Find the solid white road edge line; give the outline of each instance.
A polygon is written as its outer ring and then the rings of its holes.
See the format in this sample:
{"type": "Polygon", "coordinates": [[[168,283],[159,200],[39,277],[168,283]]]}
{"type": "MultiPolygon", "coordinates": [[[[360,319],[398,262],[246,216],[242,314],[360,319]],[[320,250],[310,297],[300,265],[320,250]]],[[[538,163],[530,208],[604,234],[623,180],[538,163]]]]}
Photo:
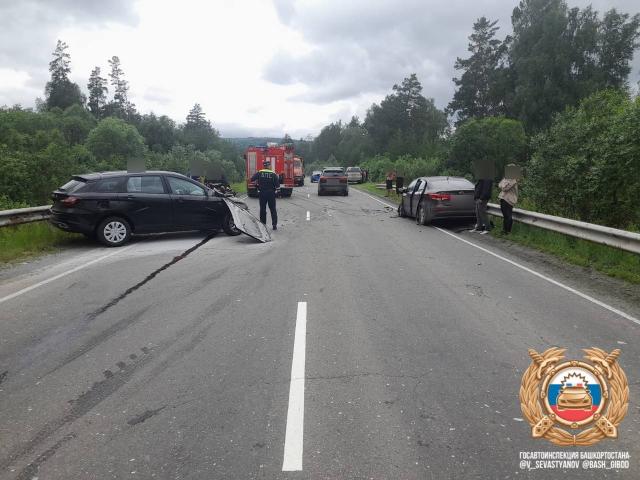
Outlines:
{"type": "Polygon", "coordinates": [[[298,302],[294,341],[288,409],[286,427],[283,464],[282,471],[302,471],[303,449],[304,398],[305,368],[306,331],[307,309],[307,302],[298,302]]]}
{"type": "MultiPolygon", "coordinates": [[[[636,324],[640,325],[640,320],[624,312],[597,299],[544,275],[529,268],[491,251],[474,243],[464,239],[457,235],[438,227],[433,227],[441,232],[451,236],[462,242],[474,247],[506,262],[568,291],[611,312],[616,314],[636,324]]],[[[357,190],[361,193],[384,205],[395,208],[391,205],[364,192],[357,190]]]]}
{"type": "Polygon", "coordinates": [[[25,288],[1,298],[0,299],[0,304],[6,301],[10,300],[35,289],[83,269],[91,265],[110,257],[123,252],[133,247],[135,245],[129,245],[129,246],[121,248],[115,251],[81,265],[44,280],[25,288]]]}
{"type": "Polygon", "coordinates": [[[581,292],[569,286],[555,280],[540,273],[489,250],[464,239],[453,233],[438,227],[433,227],[440,231],[480,250],[504,261],[512,265],[536,276],[550,283],[566,290],[601,307],[626,319],[636,324],[640,325],[640,320],[597,299],[581,292]]]}

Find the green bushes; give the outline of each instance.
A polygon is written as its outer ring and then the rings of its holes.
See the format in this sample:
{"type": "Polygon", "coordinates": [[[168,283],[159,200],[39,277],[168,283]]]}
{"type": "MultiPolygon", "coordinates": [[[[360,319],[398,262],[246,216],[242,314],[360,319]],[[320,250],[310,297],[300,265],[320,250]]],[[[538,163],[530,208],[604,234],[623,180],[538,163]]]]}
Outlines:
{"type": "Polygon", "coordinates": [[[556,117],[550,129],[535,137],[532,142],[534,153],[527,167],[527,173],[522,192],[539,209],[545,212],[618,228],[637,229],[640,224],[640,98],[630,99],[625,92],[609,90],[596,93],[582,102],[578,108],[571,108],[556,117]]]}
{"type": "Polygon", "coordinates": [[[396,175],[404,177],[406,183],[417,177],[422,176],[440,175],[443,171],[442,163],[440,159],[435,157],[431,158],[417,158],[407,155],[401,156],[394,161],[387,155],[378,155],[365,161],[361,166],[369,171],[369,178],[373,181],[383,181],[388,171],[396,171],[396,175]]]}

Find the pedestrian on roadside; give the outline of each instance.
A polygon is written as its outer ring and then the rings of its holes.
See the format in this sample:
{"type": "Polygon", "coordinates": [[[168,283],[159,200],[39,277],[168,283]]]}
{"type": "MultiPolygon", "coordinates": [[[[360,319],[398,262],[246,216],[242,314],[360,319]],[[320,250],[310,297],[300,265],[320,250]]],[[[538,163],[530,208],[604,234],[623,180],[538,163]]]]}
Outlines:
{"type": "Polygon", "coordinates": [[[266,225],[266,208],[268,204],[271,216],[273,230],[277,230],[276,192],[280,185],[279,177],[275,172],[270,169],[271,165],[269,160],[263,161],[263,168],[254,174],[251,178],[252,182],[258,181],[260,215],[260,222],[266,225]]]}
{"type": "Polygon", "coordinates": [[[475,183],[474,198],[476,214],[476,225],[470,232],[478,232],[482,234],[487,234],[491,229],[491,224],[488,217],[487,206],[488,202],[491,197],[493,183],[493,179],[480,179],[475,183]]]}
{"type": "Polygon", "coordinates": [[[393,189],[393,181],[395,176],[393,171],[389,171],[388,170],[385,181],[386,191],[385,197],[389,197],[393,189]]]}
{"type": "Polygon", "coordinates": [[[516,179],[503,178],[498,185],[500,192],[498,197],[500,201],[500,205],[503,216],[503,233],[507,235],[511,233],[513,222],[513,209],[517,202],[518,198],[518,187],[516,179]]]}

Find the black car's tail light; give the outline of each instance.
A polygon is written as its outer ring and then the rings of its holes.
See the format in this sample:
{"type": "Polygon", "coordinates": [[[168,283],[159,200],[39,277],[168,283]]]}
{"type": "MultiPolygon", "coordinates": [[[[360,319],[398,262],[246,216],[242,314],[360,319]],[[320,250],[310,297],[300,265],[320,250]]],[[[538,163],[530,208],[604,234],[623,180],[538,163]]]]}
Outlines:
{"type": "Polygon", "coordinates": [[[347,177],[343,177],[341,178],[340,179],[340,183],[348,183],[347,177]]]}
{"type": "Polygon", "coordinates": [[[72,207],[76,205],[80,200],[78,197],[70,196],[61,200],[61,204],[66,207],[72,207]]]}
{"type": "Polygon", "coordinates": [[[320,177],[319,182],[322,183],[326,183],[327,179],[323,177],[320,177]]]}

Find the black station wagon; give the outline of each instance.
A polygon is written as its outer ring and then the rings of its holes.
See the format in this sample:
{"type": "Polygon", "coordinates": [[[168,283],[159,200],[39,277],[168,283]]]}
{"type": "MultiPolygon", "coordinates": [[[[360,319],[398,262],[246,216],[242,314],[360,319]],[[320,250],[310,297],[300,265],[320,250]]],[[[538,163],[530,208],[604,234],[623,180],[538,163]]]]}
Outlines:
{"type": "Polygon", "coordinates": [[[196,230],[209,231],[223,229],[228,235],[237,235],[241,232],[236,227],[229,209],[223,198],[213,190],[181,174],[162,171],[150,171],[135,173],[119,171],[76,175],[67,183],[52,193],[53,204],[51,212],[50,222],[62,230],[81,233],[89,237],[96,238],[107,246],[120,246],[127,242],[133,234],[196,230]]]}

